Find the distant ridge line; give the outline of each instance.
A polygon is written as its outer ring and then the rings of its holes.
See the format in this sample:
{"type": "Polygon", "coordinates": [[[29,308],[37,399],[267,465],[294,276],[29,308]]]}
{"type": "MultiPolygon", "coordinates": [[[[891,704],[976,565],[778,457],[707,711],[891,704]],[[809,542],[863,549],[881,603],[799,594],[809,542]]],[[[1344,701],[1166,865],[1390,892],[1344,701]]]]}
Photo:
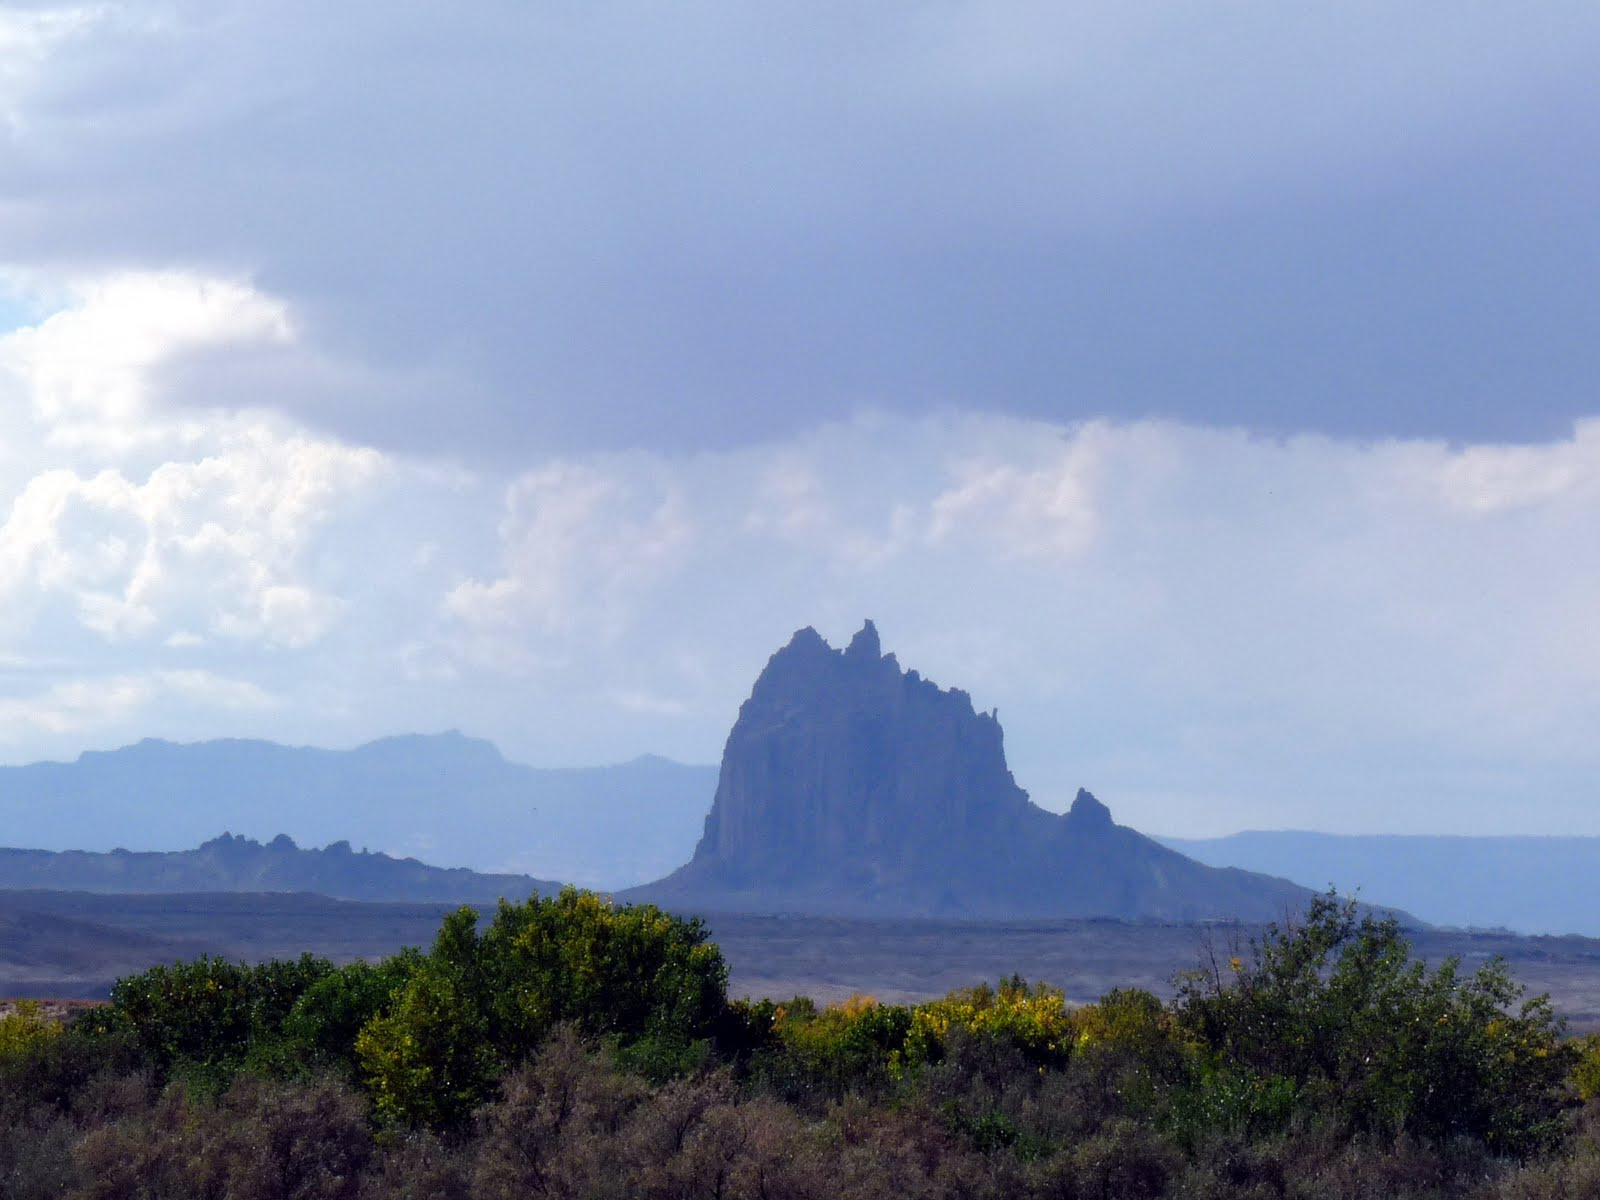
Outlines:
{"type": "Polygon", "coordinates": [[[547,893],[559,890],[561,883],[521,875],[480,873],[464,868],[443,868],[378,852],[354,850],[346,840],[319,849],[299,847],[284,834],[266,843],[226,833],[188,851],[56,851],[0,847],[0,889],[77,891],[100,894],[269,893],[303,892],[342,900],[491,902],[500,898],[521,899],[534,892],[547,893]]]}

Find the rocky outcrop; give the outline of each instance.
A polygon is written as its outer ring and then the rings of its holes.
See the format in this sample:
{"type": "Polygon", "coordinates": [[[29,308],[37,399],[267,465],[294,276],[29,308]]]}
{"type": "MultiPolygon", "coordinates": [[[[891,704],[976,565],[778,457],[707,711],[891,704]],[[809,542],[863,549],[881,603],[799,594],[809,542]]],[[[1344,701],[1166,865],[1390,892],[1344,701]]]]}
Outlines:
{"type": "Polygon", "coordinates": [[[339,899],[382,901],[492,903],[504,896],[518,901],[535,891],[550,895],[562,885],[521,875],[477,873],[463,868],[438,868],[412,859],[354,850],[348,841],[335,842],[323,849],[303,848],[281,833],[267,844],[225,833],[193,850],[169,852],[61,852],[0,848],[0,890],[35,889],[122,893],[306,892],[339,899]]]}
{"type": "Polygon", "coordinates": [[[694,859],[763,879],[798,878],[842,861],[871,862],[881,871],[936,851],[951,835],[966,836],[1025,820],[1031,806],[1005,766],[1000,725],[993,714],[976,714],[966,693],[942,690],[913,671],[903,674],[894,656],[881,654],[876,628],[869,622],[842,653],[834,651],[810,628],[800,631],[763,671],[726,744],[716,797],[694,859]]]}
{"type": "Polygon", "coordinates": [[[1182,919],[1279,917],[1302,906],[1311,893],[1281,879],[1205,867],[1115,822],[1105,805],[1083,790],[1065,815],[1034,806],[1007,769],[998,714],[977,712],[965,691],[941,688],[882,652],[877,631],[869,620],[843,651],[833,649],[811,628],[801,630],[767,662],[726,743],[715,800],[691,862],[661,881],[623,895],[702,910],[994,917],[1098,916],[1182,919]]]}

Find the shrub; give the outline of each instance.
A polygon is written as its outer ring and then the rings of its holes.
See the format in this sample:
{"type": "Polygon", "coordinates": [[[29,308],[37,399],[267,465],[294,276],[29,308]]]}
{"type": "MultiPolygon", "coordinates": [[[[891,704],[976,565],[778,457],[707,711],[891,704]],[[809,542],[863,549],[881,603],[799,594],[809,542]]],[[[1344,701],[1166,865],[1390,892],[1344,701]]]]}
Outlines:
{"type": "Polygon", "coordinates": [[[0,1057],[31,1052],[39,1044],[59,1035],[64,1027],[61,1022],[46,1015],[41,1002],[34,1000],[20,1000],[10,1013],[0,1016],[0,1057]]]}
{"type": "Polygon", "coordinates": [[[1572,1069],[1571,1080],[1575,1090],[1580,1099],[1587,1102],[1600,1096],[1600,1034],[1591,1034],[1575,1042],[1572,1049],[1575,1061],[1572,1069]]]}
{"type": "Polygon", "coordinates": [[[879,1095],[893,1083],[891,1064],[902,1058],[912,1021],[912,1011],[902,1006],[882,1005],[870,996],[858,995],[820,1010],[804,997],[774,1009],[773,1025],[777,1047],[759,1059],[753,1072],[777,1093],[793,1100],[808,1100],[813,1103],[840,1099],[849,1094],[879,1095]]]}
{"type": "Polygon", "coordinates": [[[941,1059],[953,1030],[978,1039],[994,1040],[1016,1048],[1035,1066],[1047,1067],[1063,1065],[1071,1055],[1076,1032],[1062,992],[1042,983],[1030,986],[1018,975],[993,988],[986,984],[950,993],[944,999],[917,1006],[913,1011],[904,1054],[896,1066],[913,1067],[941,1059]]]}
{"type": "Polygon", "coordinates": [[[597,894],[569,887],[553,898],[534,897],[519,905],[503,901],[476,948],[493,1037],[507,1059],[522,1060],[559,1024],[572,1023],[584,1037],[618,1036],[629,1039],[647,1034],[690,1041],[711,1034],[725,1006],[727,969],[701,920],[679,918],[648,904],[617,906],[597,894]]]}
{"type": "Polygon", "coordinates": [[[67,1117],[47,1110],[35,1110],[25,1117],[0,1120],[0,1200],[53,1200],[67,1193],[76,1177],[71,1152],[75,1131],[67,1117]]]}
{"type": "Polygon", "coordinates": [[[493,1094],[496,1079],[508,1067],[524,1061],[558,1024],[569,1023],[583,1037],[608,1039],[622,1052],[644,1039],[638,1061],[668,1074],[695,1056],[694,1044],[714,1032],[725,1008],[726,966],[700,921],[677,918],[650,905],[616,906],[596,894],[568,888],[553,898],[532,897],[519,905],[502,901],[487,929],[479,934],[475,910],[465,907],[445,918],[432,951],[417,963],[386,1009],[368,1020],[356,1039],[356,1057],[381,1115],[391,1121],[440,1129],[459,1124],[493,1094]]]}
{"type": "Polygon", "coordinates": [[[503,1082],[500,1098],[480,1111],[473,1178],[475,1192],[482,1196],[565,1195],[593,1194],[595,1180],[619,1172],[617,1137],[635,1108],[646,1100],[649,1091],[637,1080],[621,1076],[599,1056],[583,1046],[572,1026],[563,1026],[524,1064],[509,1071],[503,1082]]]}
{"type": "Polygon", "coordinates": [[[172,1083],[147,1109],[89,1129],[78,1141],[73,1155],[80,1183],[75,1195],[87,1200],[116,1200],[158,1196],[227,1197],[231,1200],[355,1200],[366,1165],[374,1149],[361,1099],[342,1085],[328,1080],[282,1081],[241,1072],[222,1095],[209,1099],[181,1083],[172,1083]]]}
{"type": "Polygon", "coordinates": [[[339,968],[313,983],[299,997],[283,1021],[285,1051],[304,1065],[354,1075],[356,1068],[356,1040],[362,1028],[392,1006],[397,996],[417,970],[422,956],[414,950],[407,950],[376,965],[358,960],[339,968]]]}
{"type": "MultiPolygon", "coordinates": [[[[1350,1130],[1438,1139],[1466,1136],[1500,1153],[1523,1155],[1552,1144],[1560,1135],[1561,1091],[1572,1056],[1545,996],[1525,1001],[1502,962],[1492,960],[1471,977],[1461,977],[1457,960],[1447,960],[1431,973],[1411,956],[1394,919],[1378,920],[1329,895],[1314,899],[1301,926],[1271,927],[1246,958],[1236,954],[1182,979],[1177,1013],[1184,1030],[1210,1053],[1199,1087],[1227,1096],[1242,1089],[1254,1114],[1257,1094],[1265,1093],[1273,1112],[1282,1090],[1311,1088],[1326,1097],[1350,1130]]],[[[1240,1105],[1228,1099],[1219,1112],[1236,1115],[1240,1105]]]]}
{"type": "Polygon", "coordinates": [[[248,1059],[260,1063],[284,1059],[278,1048],[284,1037],[283,1023],[297,1001],[311,986],[335,971],[331,962],[307,954],[294,961],[270,961],[257,967],[204,955],[192,961],[159,967],[119,980],[112,989],[110,1005],[89,1015],[86,1027],[127,1034],[160,1079],[179,1071],[213,1087],[222,1087],[248,1059]]]}
{"type": "Polygon", "coordinates": [[[344,1200],[355,1196],[362,1171],[374,1150],[363,1101],[343,1083],[324,1079],[293,1081],[267,1079],[246,1073],[239,1076],[215,1106],[200,1105],[193,1119],[203,1133],[187,1159],[195,1194],[206,1195],[208,1187],[237,1200],[344,1200]]]}

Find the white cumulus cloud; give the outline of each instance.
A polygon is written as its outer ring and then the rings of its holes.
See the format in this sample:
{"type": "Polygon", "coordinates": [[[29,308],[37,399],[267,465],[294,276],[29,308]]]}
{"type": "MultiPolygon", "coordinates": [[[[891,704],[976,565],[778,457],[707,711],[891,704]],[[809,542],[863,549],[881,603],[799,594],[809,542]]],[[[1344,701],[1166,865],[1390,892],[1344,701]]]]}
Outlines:
{"type": "Polygon", "coordinates": [[[0,337],[0,367],[19,382],[50,446],[113,455],[153,442],[195,443],[205,438],[204,424],[197,414],[159,418],[151,393],[158,370],[180,356],[198,351],[287,344],[293,337],[285,305],[238,281],[170,271],[118,274],[77,285],[75,303],[41,322],[0,337]]]}

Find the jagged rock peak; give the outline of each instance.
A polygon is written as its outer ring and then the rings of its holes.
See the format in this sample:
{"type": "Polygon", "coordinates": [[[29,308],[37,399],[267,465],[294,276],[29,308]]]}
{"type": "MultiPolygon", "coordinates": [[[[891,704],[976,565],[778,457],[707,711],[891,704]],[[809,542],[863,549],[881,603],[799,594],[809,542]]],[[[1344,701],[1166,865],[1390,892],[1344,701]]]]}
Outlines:
{"type": "Polygon", "coordinates": [[[869,619],[843,650],[833,649],[811,628],[800,630],[769,661],[744,704],[726,743],[716,796],[695,858],[703,864],[713,861],[745,876],[807,873],[818,880],[847,861],[865,864],[876,855],[901,863],[944,858],[976,831],[1027,819],[1028,800],[1005,765],[1002,731],[992,715],[975,713],[968,694],[902,670],[894,654],[884,654],[876,626],[869,619]]]}
{"type": "Polygon", "coordinates": [[[1086,789],[1080,788],[1067,814],[1069,823],[1076,829],[1081,830],[1112,827],[1114,823],[1109,808],[1086,789]]]}
{"type": "Polygon", "coordinates": [[[846,649],[845,654],[848,659],[863,659],[875,661],[882,657],[880,637],[872,619],[867,619],[861,630],[856,633],[846,649]]]}
{"type": "Polygon", "coordinates": [[[832,649],[813,626],[806,626],[796,631],[783,649],[777,655],[818,650],[832,653],[832,649]]]}

